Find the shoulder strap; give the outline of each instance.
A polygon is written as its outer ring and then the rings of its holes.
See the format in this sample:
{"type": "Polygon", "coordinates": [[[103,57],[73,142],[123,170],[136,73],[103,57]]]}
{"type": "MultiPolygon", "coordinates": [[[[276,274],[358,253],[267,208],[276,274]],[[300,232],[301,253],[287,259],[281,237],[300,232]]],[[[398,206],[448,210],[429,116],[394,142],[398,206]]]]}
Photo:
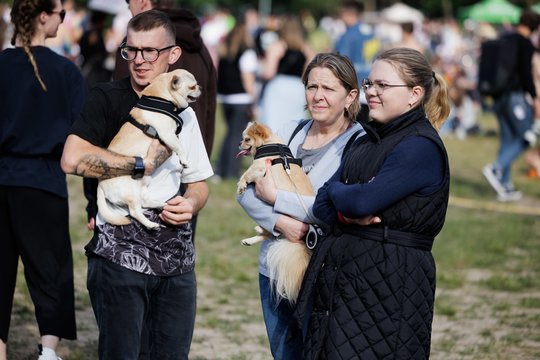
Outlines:
{"type": "Polygon", "coordinates": [[[342,155],[341,159],[343,160],[344,157],[356,139],[359,133],[363,130],[359,130],[354,133],[353,133],[347,142],[342,153],[342,155]]]}
{"type": "Polygon", "coordinates": [[[301,121],[294,130],[289,140],[287,145],[291,145],[290,144],[294,138],[303,127],[308,123],[310,119],[305,119],[301,121]]]}

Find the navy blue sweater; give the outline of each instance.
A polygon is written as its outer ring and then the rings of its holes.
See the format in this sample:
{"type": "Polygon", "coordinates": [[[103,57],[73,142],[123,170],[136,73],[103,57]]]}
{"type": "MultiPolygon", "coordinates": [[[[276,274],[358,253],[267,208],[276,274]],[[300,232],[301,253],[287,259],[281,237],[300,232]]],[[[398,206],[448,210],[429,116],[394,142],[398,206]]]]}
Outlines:
{"type": "Polygon", "coordinates": [[[341,167],[332,178],[319,190],[314,208],[314,214],[321,220],[330,225],[336,221],[336,213],[341,212],[345,217],[357,218],[369,215],[375,215],[392,204],[410,194],[417,192],[425,195],[438,190],[444,178],[443,157],[435,143],[427,138],[420,136],[414,136],[404,140],[395,147],[384,163],[379,173],[369,183],[361,184],[344,184],[338,180],[342,171],[341,167]]]}
{"type": "Polygon", "coordinates": [[[66,138],[73,123],[78,116],[85,97],[85,87],[83,78],[78,68],[74,63],[45,47],[36,46],[31,48],[37,63],[40,74],[47,88],[47,92],[42,89],[27,56],[21,48],[9,48],[0,53],[0,137],[0,185],[28,187],[44,190],[67,198],[66,177],[60,167],[60,160],[66,138]]]}

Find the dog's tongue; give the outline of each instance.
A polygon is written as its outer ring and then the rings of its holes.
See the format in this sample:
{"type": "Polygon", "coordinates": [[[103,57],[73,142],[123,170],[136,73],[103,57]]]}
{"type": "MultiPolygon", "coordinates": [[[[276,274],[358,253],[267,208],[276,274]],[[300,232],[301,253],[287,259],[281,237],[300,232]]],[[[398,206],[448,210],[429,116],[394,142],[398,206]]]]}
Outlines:
{"type": "Polygon", "coordinates": [[[239,158],[241,156],[245,156],[249,155],[250,151],[249,153],[249,150],[241,150],[236,156],[236,158],[239,158]]]}

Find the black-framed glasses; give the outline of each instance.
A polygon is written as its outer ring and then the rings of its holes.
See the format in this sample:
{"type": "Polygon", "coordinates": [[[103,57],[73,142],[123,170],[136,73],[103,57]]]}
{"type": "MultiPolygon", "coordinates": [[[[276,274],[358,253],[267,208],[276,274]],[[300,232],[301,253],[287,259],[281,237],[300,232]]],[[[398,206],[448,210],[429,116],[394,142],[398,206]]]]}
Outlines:
{"type": "Polygon", "coordinates": [[[363,79],[361,85],[363,90],[366,92],[371,88],[375,89],[376,93],[378,94],[382,94],[386,89],[396,87],[409,87],[409,85],[403,84],[389,84],[379,81],[372,81],[368,79],[363,79]]]}
{"type": "Polygon", "coordinates": [[[58,14],[61,20],[61,22],[63,22],[65,18],[66,14],[66,11],[63,9],[59,11],[51,11],[47,13],[50,14],[58,14]]]}
{"type": "Polygon", "coordinates": [[[171,45],[160,49],[152,48],[138,48],[129,46],[124,43],[120,48],[120,53],[122,57],[126,60],[131,61],[137,57],[137,52],[141,52],[142,57],[145,61],[149,62],[153,62],[157,60],[161,53],[162,52],[171,49],[177,45],[171,45]]]}

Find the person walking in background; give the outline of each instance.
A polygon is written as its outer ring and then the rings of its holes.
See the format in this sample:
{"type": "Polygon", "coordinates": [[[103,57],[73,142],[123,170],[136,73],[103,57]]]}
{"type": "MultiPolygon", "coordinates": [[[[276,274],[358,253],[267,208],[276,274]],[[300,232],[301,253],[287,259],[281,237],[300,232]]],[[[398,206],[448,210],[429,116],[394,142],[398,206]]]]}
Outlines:
{"type": "MultiPolygon", "coordinates": [[[[380,45],[379,41],[375,38],[373,28],[369,25],[362,22],[362,14],[364,10],[364,4],[356,0],[344,0],[340,7],[339,13],[341,20],[346,24],[346,31],[337,41],[335,45],[335,51],[351,59],[357,74],[358,81],[367,77],[370,70],[371,59],[379,49],[380,45]]],[[[359,100],[361,103],[361,108],[359,121],[368,121],[367,117],[369,110],[364,95],[360,93],[359,100]]]]}
{"type": "Polygon", "coordinates": [[[276,131],[289,121],[305,118],[305,98],[302,94],[305,89],[301,78],[306,65],[314,55],[307,45],[306,35],[298,16],[290,15],[283,18],[278,33],[279,39],[271,44],[266,50],[262,64],[262,78],[267,81],[261,90],[259,116],[261,122],[269,126],[272,130],[276,131]]]}
{"type": "Polygon", "coordinates": [[[370,111],[371,123],[362,123],[367,135],[356,140],[335,175],[320,188],[313,206],[313,214],[326,225],[327,237],[323,239],[313,255],[306,275],[298,304],[297,316],[300,324],[307,324],[304,351],[304,359],[429,359],[435,292],[435,265],[431,250],[435,237],[443,227],[448,203],[450,179],[448,157],[443,143],[437,131],[450,112],[446,83],[441,75],[434,73],[426,57],[416,50],[405,48],[389,49],[377,56],[368,78],[362,81],[370,111]],[[366,226],[360,219],[375,214],[382,222],[366,226]]]}
{"type": "Polygon", "coordinates": [[[254,104],[256,96],[256,74],[258,67],[258,62],[252,38],[243,20],[237,20],[233,28],[227,35],[218,49],[219,60],[218,69],[218,100],[222,105],[223,112],[227,127],[227,131],[222,143],[216,174],[221,178],[239,178],[241,163],[235,156],[238,151],[238,142],[245,127],[254,114],[254,104]]]}
{"type": "Polygon", "coordinates": [[[125,122],[132,107],[137,104],[144,88],[157,76],[168,71],[169,66],[179,58],[181,50],[175,43],[175,28],[167,15],[157,10],[149,10],[133,17],[128,24],[127,39],[121,53],[128,62],[131,76],[118,81],[100,84],[92,89],[80,115],[67,139],[62,159],[62,168],[66,173],[101,179],[129,175],[136,178],[151,176],[146,193],[151,202],[165,204],[161,209],[146,209],[145,215],[161,226],[151,231],[133,219],[129,225],[116,226],[104,222],[98,212],[93,238],[85,248],[88,259],[88,272],[87,285],[99,332],[99,359],[187,359],[192,339],[196,308],[195,254],[192,239],[191,218],[207,203],[208,189],[205,180],[213,175],[194,111],[188,106],[180,115],[184,124],[179,135],[190,168],[183,168],[177,156],[154,138],[145,158],[121,155],[105,149],[125,122]],[[185,185],[186,191],[182,196],[177,195],[181,184],[185,185]]]}
{"type": "MultiPolygon", "coordinates": [[[[306,106],[312,118],[308,120],[295,120],[287,122],[278,132],[279,137],[289,140],[290,149],[294,157],[302,159],[303,170],[307,173],[315,191],[336,171],[349,141],[363,134],[361,126],[354,122],[359,110],[358,95],[358,84],[353,66],[347,58],[338,54],[321,53],[316,55],[307,67],[302,77],[306,106]]],[[[259,284],[263,315],[272,354],[275,359],[286,360],[300,359],[302,352],[302,338],[300,333],[291,333],[290,329],[293,319],[294,304],[286,299],[277,298],[273,288],[267,264],[267,257],[276,241],[290,241],[303,242],[308,229],[308,223],[317,222],[310,211],[315,197],[303,196],[301,201],[296,193],[276,189],[271,174],[261,179],[256,181],[256,185],[249,185],[244,194],[238,196],[238,201],[247,213],[251,217],[263,228],[273,235],[261,245],[259,260],[259,284]]]]}
{"type": "Polygon", "coordinates": [[[0,259],[0,359],[6,360],[6,350],[19,258],[23,261],[25,278],[35,309],[41,340],[39,360],[57,360],[56,349],[59,339],[76,339],[72,251],[69,233],[69,215],[66,177],[60,166],[60,160],[67,135],[81,108],[85,97],[85,87],[84,80],[77,66],[64,57],[57,54],[45,46],[45,39],[54,37],[65,15],[61,0],[14,0],[11,15],[14,31],[11,42],[16,48],[8,48],[0,53],[0,104],[2,111],[0,122],[0,241],[2,248],[0,259]],[[33,214],[29,217],[29,205],[33,214]]]}
{"type": "Polygon", "coordinates": [[[534,47],[530,39],[532,32],[536,30],[539,24],[538,15],[531,11],[524,11],[520,17],[519,23],[515,29],[515,33],[504,35],[508,41],[514,42],[516,51],[512,55],[516,56],[515,67],[512,71],[511,81],[501,94],[492,96],[494,101],[493,107],[499,126],[499,135],[500,141],[497,159],[483,168],[482,172],[497,194],[497,200],[503,202],[520,200],[523,194],[515,188],[512,181],[511,171],[512,165],[519,156],[526,150],[529,145],[524,136],[527,131],[531,129],[535,113],[540,116],[540,110],[536,104],[536,110],[529,101],[528,96],[532,97],[533,101],[537,98],[537,94],[533,78],[532,61],[534,47]]]}

